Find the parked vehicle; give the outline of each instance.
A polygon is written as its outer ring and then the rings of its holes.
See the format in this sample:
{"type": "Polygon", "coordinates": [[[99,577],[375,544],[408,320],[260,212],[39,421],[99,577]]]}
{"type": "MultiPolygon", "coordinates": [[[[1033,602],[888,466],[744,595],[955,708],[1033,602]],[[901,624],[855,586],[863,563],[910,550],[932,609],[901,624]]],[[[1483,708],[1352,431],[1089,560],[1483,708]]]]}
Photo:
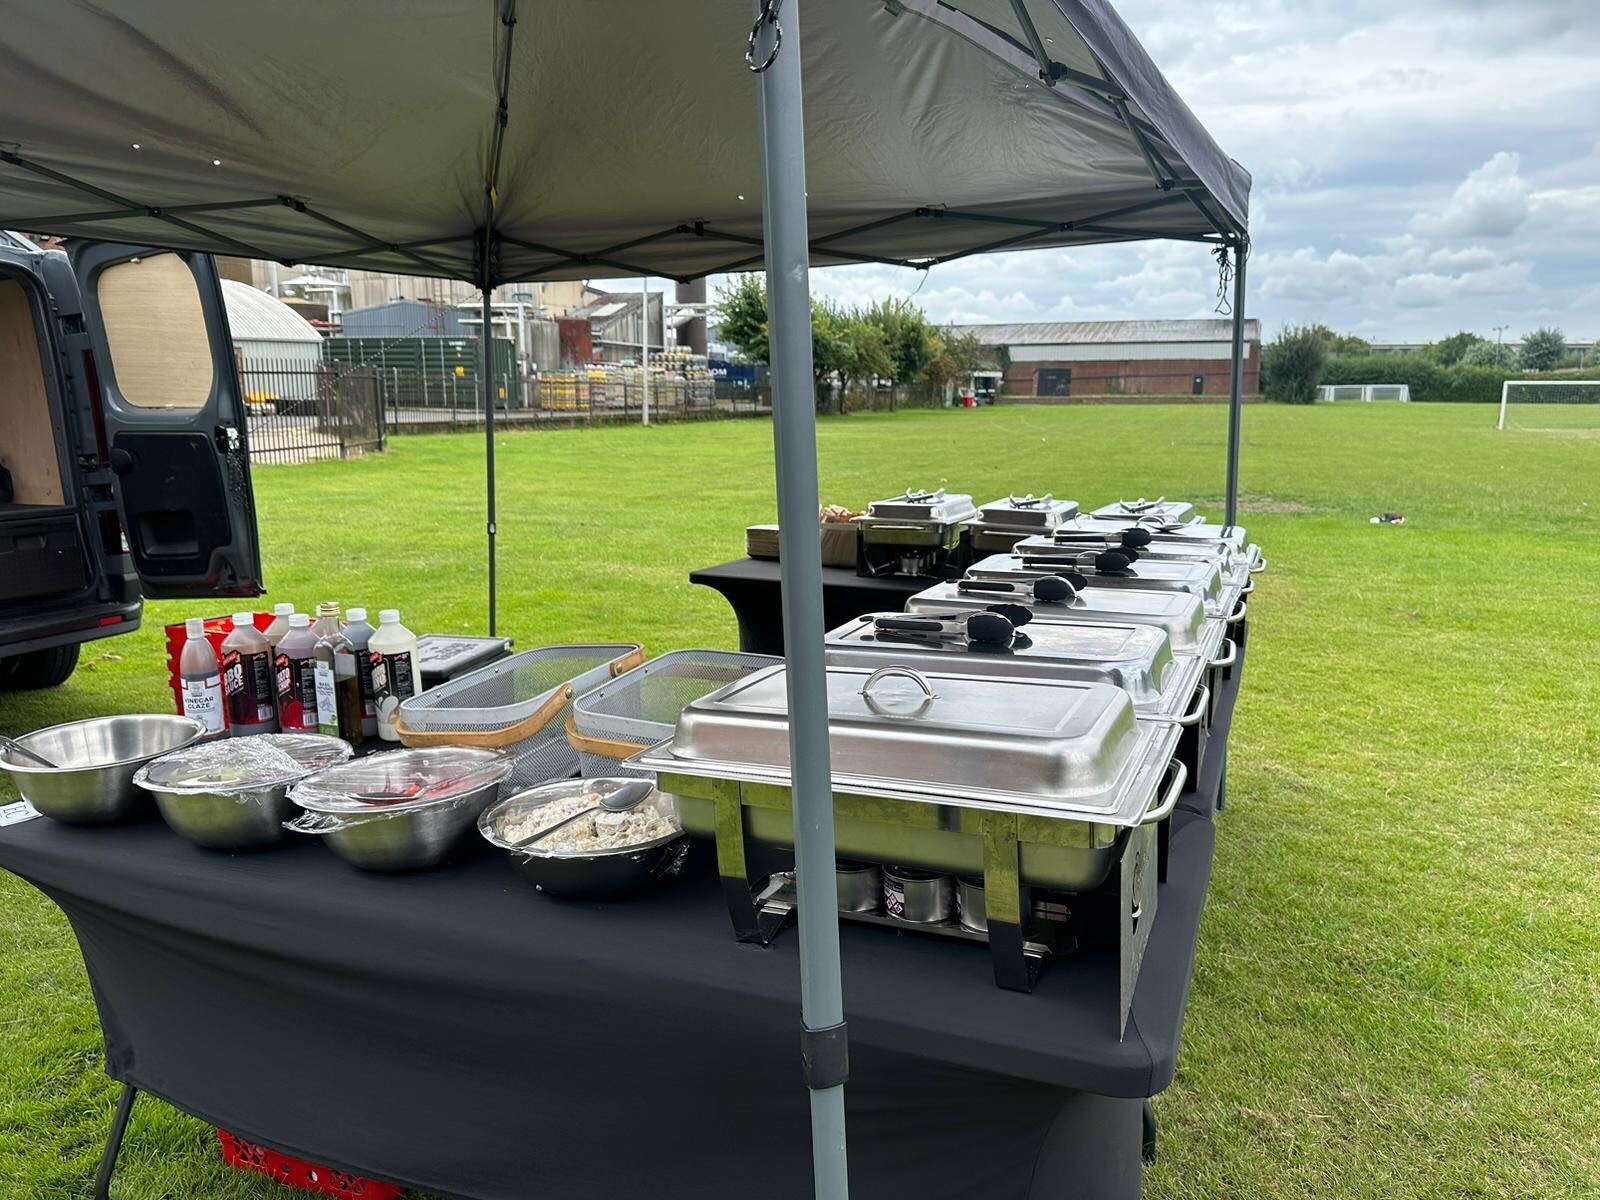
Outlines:
{"type": "Polygon", "coordinates": [[[144,597],[257,596],[263,591],[248,455],[245,409],[215,265],[209,255],[89,242],[43,250],[21,235],[0,233],[0,689],[58,686],[73,672],[83,642],[136,630],[144,597]]]}

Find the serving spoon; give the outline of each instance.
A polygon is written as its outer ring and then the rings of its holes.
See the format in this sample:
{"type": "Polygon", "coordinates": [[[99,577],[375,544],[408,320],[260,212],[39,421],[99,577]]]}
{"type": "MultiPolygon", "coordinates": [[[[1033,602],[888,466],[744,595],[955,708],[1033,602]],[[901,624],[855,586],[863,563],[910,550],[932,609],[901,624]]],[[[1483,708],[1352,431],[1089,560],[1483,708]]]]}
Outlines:
{"type": "Polygon", "coordinates": [[[45,758],[41,755],[27,748],[16,740],[0,734],[0,750],[10,754],[14,753],[32,760],[37,764],[52,769],[60,769],[57,764],[45,758]]]}

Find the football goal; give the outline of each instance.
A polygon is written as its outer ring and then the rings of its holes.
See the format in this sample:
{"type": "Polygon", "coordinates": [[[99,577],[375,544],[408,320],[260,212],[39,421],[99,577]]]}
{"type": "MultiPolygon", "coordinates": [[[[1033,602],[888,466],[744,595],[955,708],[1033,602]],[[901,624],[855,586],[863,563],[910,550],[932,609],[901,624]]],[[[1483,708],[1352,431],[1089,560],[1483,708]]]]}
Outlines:
{"type": "Polygon", "coordinates": [[[1497,429],[1532,432],[1600,432],[1600,380],[1508,380],[1503,383],[1497,429]]]}
{"type": "Polygon", "coordinates": [[[1317,400],[1324,402],[1346,402],[1350,401],[1373,402],[1409,402],[1409,386],[1405,384],[1366,384],[1362,385],[1322,385],[1317,388],[1317,400]]]}

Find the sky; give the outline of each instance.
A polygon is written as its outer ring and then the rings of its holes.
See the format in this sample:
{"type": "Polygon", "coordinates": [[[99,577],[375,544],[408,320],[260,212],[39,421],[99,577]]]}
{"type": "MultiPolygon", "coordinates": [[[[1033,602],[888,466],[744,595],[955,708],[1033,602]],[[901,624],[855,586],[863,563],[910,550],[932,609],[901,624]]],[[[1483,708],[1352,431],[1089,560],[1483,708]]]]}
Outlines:
{"type": "MultiPolygon", "coordinates": [[[[1219,145],[1253,173],[1248,315],[1262,319],[1268,338],[1286,325],[1315,321],[1378,341],[1427,341],[1467,328],[1493,340],[1500,325],[1508,341],[1540,325],[1557,325],[1572,339],[1600,338],[1600,0],[1115,0],[1116,9],[1219,145]]],[[[939,323],[1213,316],[1217,273],[1205,246],[1153,243],[977,257],[921,272],[869,266],[814,270],[812,291],[848,304],[910,294],[939,323]]]]}

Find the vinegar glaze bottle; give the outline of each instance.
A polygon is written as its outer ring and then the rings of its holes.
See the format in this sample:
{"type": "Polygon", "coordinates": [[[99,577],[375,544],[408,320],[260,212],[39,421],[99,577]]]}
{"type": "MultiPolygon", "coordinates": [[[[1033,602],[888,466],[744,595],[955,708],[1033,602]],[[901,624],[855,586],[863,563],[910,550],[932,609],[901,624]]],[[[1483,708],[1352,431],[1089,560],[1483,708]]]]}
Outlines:
{"type": "Polygon", "coordinates": [[[372,671],[379,735],[385,741],[396,742],[400,740],[397,725],[401,703],[422,690],[417,661],[417,637],[402,624],[397,610],[390,609],[381,611],[379,627],[368,643],[368,660],[372,671]]]}
{"type": "Polygon", "coordinates": [[[277,727],[271,649],[267,637],[254,627],[254,613],[242,612],[233,615],[233,628],[221,645],[223,687],[231,736],[242,736],[277,732],[277,727]]]}
{"type": "Polygon", "coordinates": [[[317,732],[318,721],[313,653],[317,639],[310,629],[310,619],[306,614],[296,613],[289,616],[289,629],[278,645],[274,658],[275,687],[277,691],[280,723],[284,732],[317,732]]]}
{"type": "Polygon", "coordinates": [[[295,610],[292,603],[279,603],[274,606],[274,619],[263,633],[271,650],[275,653],[279,643],[289,630],[289,618],[295,610]]]}
{"type": "Polygon", "coordinates": [[[207,638],[203,618],[190,618],[185,621],[186,640],[179,658],[179,671],[184,715],[200,722],[204,728],[203,737],[210,738],[221,734],[225,727],[223,685],[220,664],[215,650],[207,638]]]}
{"type": "Polygon", "coordinates": [[[368,652],[370,640],[377,631],[367,622],[367,609],[354,606],[347,611],[347,622],[342,633],[353,651],[361,698],[361,733],[364,740],[378,738],[377,712],[371,665],[368,652]]]}

